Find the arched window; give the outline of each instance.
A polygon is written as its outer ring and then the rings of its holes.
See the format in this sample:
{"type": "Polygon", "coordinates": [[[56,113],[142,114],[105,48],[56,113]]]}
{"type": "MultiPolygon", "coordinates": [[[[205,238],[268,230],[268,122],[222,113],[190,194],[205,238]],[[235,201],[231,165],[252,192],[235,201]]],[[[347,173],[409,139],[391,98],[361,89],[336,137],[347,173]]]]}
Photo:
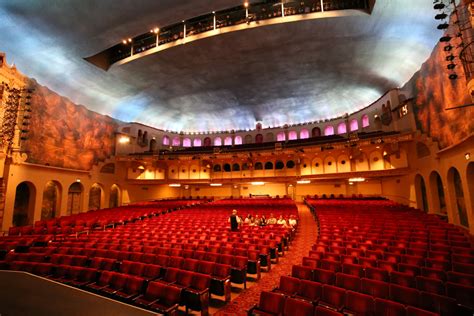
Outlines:
{"type": "Polygon", "coordinates": [[[234,140],[234,144],[237,145],[242,145],[242,137],[238,135],[236,136],[235,136],[234,140]]]}
{"type": "Polygon", "coordinates": [[[189,138],[184,138],[183,141],[183,147],[191,147],[191,139],[189,138]]]}
{"type": "Polygon", "coordinates": [[[43,192],[43,197],[41,215],[41,219],[44,220],[55,218],[60,207],[61,187],[59,183],[55,181],[49,181],[46,185],[43,192]]]}
{"type": "Polygon", "coordinates": [[[148,132],[146,131],[144,131],[143,136],[142,144],[147,144],[148,142],[148,132]]]}
{"type": "Polygon", "coordinates": [[[110,191],[109,202],[109,207],[112,208],[119,207],[121,204],[120,193],[120,189],[117,184],[113,184],[111,187],[110,191]]]}
{"type": "Polygon", "coordinates": [[[260,162],[256,162],[255,164],[255,168],[253,169],[258,170],[263,170],[263,164],[260,162]]]}
{"type": "Polygon", "coordinates": [[[229,137],[226,137],[224,141],[224,145],[229,146],[233,145],[232,144],[232,137],[228,136],[229,137]]]}
{"type": "Polygon", "coordinates": [[[302,129],[300,132],[300,139],[308,139],[309,137],[309,131],[306,129],[302,129]]]}
{"type": "Polygon", "coordinates": [[[327,136],[334,135],[334,127],[330,125],[329,125],[325,127],[324,131],[324,135],[327,136]]]}
{"type": "Polygon", "coordinates": [[[241,167],[242,171],[249,170],[249,167],[248,162],[247,164],[246,162],[242,164],[242,169],[241,167]]]}
{"type": "Polygon", "coordinates": [[[157,150],[157,143],[155,139],[152,139],[150,142],[149,151],[153,152],[157,150]]]}
{"type": "Polygon", "coordinates": [[[422,210],[423,211],[428,212],[428,205],[426,187],[425,182],[423,178],[419,173],[415,177],[415,185],[417,197],[417,202],[418,208],[422,210]]]}
{"type": "Polygon", "coordinates": [[[255,137],[255,143],[260,144],[258,143],[263,143],[263,135],[261,134],[257,134],[255,137]]]}
{"type": "Polygon", "coordinates": [[[265,170],[272,170],[273,168],[273,163],[271,162],[266,162],[265,165],[265,170]]]}
{"type": "Polygon", "coordinates": [[[232,171],[240,171],[240,165],[238,163],[234,163],[232,166],[232,171]]]}
{"type": "Polygon", "coordinates": [[[278,160],[275,164],[275,168],[276,170],[280,170],[284,168],[284,163],[282,161],[278,160]]]}
{"type": "Polygon", "coordinates": [[[295,162],[291,160],[289,160],[288,162],[287,160],[286,167],[289,169],[293,169],[295,166],[295,162]]]}
{"type": "Polygon", "coordinates": [[[364,114],[362,117],[362,127],[364,128],[369,126],[370,125],[369,120],[369,118],[367,114],[364,114]]]}
{"type": "Polygon", "coordinates": [[[457,169],[453,167],[451,167],[448,172],[448,182],[449,186],[450,194],[452,198],[452,204],[457,211],[459,220],[459,222],[462,226],[469,227],[469,224],[465,199],[462,183],[461,177],[457,169]]]}
{"type": "Polygon", "coordinates": [[[350,131],[354,131],[358,130],[359,126],[358,128],[358,123],[357,119],[352,119],[350,122],[350,131]]]}
{"type": "Polygon", "coordinates": [[[82,201],[83,187],[81,183],[79,182],[74,182],[74,183],[70,185],[68,192],[67,211],[67,215],[76,214],[82,211],[82,201]]]}
{"type": "Polygon", "coordinates": [[[220,137],[216,137],[214,140],[214,146],[222,146],[222,139],[220,137]]]}
{"type": "Polygon", "coordinates": [[[138,130],[137,139],[137,143],[140,144],[142,143],[143,138],[143,134],[141,129],[138,130]]]}
{"type": "Polygon", "coordinates": [[[446,214],[446,206],[445,195],[442,181],[441,177],[438,172],[434,171],[430,174],[430,180],[429,178],[431,193],[432,191],[432,196],[434,211],[439,213],[446,214]]]}
{"type": "Polygon", "coordinates": [[[204,147],[208,147],[212,146],[212,142],[210,137],[205,137],[204,140],[204,147]]]}
{"type": "Polygon", "coordinates": [[[91,186],[91,187],[89,191],[89,195],[88,210],[93,210],[100,209],[102,206],[104,195],[104,193],[101,186],[97,183],[96,183],[91,186]]]}
{"type": "Polygon", "coordinates": [[[170,140],[169,136],[165,135],[166,136],[163,136],[162,144],[165,146],[169,146],[170,144],[170,140]]]}
{"type": "Polygon", "coordinates": [[[221,172],[222,168],[221,170],[221,165],[219,164],[215,164],[213,167],[213,171],[216,172],[221,172]]]}
{"type": "Polygon", "coordinates": [[[295,140],[299,137],[297,137],[298,135],[296,131],[289,131],[288,136],[288,140],[295,140]]]}
{"type": "Polygon", "coordinates": [[[223,168],[224,172],[230,172],[231,170],[231,165],[227,163],[223,165],[223,168]]]}
{"type": "Polygon", "coordinates": [[[30,182],[21,182],[16,188],[15,200],[14,204],[13,217],[13,226],[24,226],[29,224],[33,224],[36,192],[35,186],[30,182]]]}
{"type": "Polygon", "coordinates": [[[285,141],[286,139],[286,137],[285,132],[279,132],[277,135],[277,141],[285,141]]]}
{"type": "Polygon", "coordinates": [[[346,123],[344,122],[342,122],[338,124],[338,134],[343,134],[347,132],[346,123]]]}
{"type": "Polygon", "coordinates": [[[172,142],[172,146],[180,146],[181,142],[179,136],[175,136],[177,137],[174,137],[172,142]]]}
{"type": "Polygon", "coordinates": [[[321,136],[321,129],[318,127],[314,127],[312,130],[312,137],[317,137],[321,136]]]}
{"type": "Polygon", "coordinates": [[[201,139],[199,138],[195,138],[193,142],[193,146],[196,147],[201,147],[201,139]]]}
{"type": "Polygon", "coordinates": [[[252,135],[246,135],[244,139],[244,143],[247,144],[251,144],[253,139],[252,135]]]}

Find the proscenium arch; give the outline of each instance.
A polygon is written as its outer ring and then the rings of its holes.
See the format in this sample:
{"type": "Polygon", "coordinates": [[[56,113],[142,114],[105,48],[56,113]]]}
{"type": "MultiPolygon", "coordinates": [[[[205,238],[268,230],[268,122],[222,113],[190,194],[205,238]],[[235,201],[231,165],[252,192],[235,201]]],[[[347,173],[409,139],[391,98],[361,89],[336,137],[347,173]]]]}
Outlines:
{"type": "Polygon", "coordinates": [[[87,61],[104,70],[108,70],[114,64],[121,65],[159,52],[167,49],[199,40],[231,32],[241,31],[264,26],[330,17],[334,14],[326,14],[325,11],[337,10],[356,9],[339,12],[340,15],[357,16],[367,14],[370,10],[365,1],[346,4],[341,2],[338,6],[327,6],[323,9],[319,4],[307,11],[303,1],[303,5],[296,2],[303,10],[289,11],[295,4],[282,3],[283,9],[273,3],[249,3],[247,9],[242,5],[203,15],[199,17],[189,17],[181,22],[177,22],[160,28],[156,28],[122,42],[94,55],[84,58],[87,61]],[[204,25],[197,27],[197,23],[187,22],[199,19],[204,25]],[[263,9],[273,14],[261,14],[263,9]]]}
{"type": "Polygon", "coordinates": [[[36,188],[33,182],[25,181],[18,184],[16,188],[12,224],[13,227],[29,225],[33,224],[36,194],[36,188]]]}

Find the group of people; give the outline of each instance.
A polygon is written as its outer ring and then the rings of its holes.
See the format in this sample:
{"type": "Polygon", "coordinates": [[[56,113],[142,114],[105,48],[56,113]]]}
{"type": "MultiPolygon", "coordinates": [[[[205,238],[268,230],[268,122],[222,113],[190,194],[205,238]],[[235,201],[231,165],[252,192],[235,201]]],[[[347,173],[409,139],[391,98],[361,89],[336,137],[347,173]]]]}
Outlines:
{"type": "Polygon", "coordinates": [[[228,220],[231,226],[231,231],[237,231],[241,225],[257,226],[276,225],[281,225],[284,227],[290,227],[295,230],[297,223],[297,221],[294,215],[290,215],[288,221],[281,215],[277,218],[271,213],[268,219],[263,215],[261,217],[258,215],[253,216],[249,213],[245,219],[243,219],[237,214],[237,210],[234,209],[228,220]]]}

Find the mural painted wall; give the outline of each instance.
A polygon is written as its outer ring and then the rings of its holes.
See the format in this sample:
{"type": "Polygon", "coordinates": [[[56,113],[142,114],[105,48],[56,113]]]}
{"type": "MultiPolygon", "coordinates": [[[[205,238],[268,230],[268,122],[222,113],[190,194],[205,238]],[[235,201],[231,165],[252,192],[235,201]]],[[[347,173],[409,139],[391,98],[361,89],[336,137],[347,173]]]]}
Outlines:
{"type": "Polygon", "coordinates": [[[21,147],[28,153],[28,162],[74,169],[89,170],[95,164],[113,155],[114,151],[114,134],[119,122],[111,118],[89,110],[82,105],[78,105],[32,80],[31,85],[35,90],[32,96],[31,103],[32,109],[30,131],[27,139],[21,147]]]}
{"type": "Polygon", "coordinates": [[[457,66],[456,71],[459,77],[455,80],[449,80],[448,75],[446,53],[443,49],[444,45],[438,45],[433,51],[429,59],[424,63],[420,69],[405,86],[402,90],[408,91],[408,95],[415,97],[415,114],[418,129],[432,137],[435,141],[439,142],[441,148],[447,147],[457,143],[465,138],[474,132],[474,107],[468,107],[452,110],[444,110],[447,108],[455,107],[472,103],[467,87],[466,79],[459,61],[456,61],[457,66]]]}

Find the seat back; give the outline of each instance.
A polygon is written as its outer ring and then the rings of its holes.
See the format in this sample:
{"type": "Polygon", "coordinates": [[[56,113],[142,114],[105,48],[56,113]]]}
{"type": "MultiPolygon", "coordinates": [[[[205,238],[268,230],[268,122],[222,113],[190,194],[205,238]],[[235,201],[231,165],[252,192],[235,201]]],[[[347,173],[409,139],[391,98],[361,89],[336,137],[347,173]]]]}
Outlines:
{"type": "Polygon", "coordinates": [[[285,301],[283,311],[283,316],[291,316],[295,315],[302,316],[312,316],[314,311],[314,305],[306,301],[301,300],[289,297],[285,301]]]}
{"type": "Polygon", "coordinates": [[[285,296],[281,294],[272,292],[265,291],[261,291],[260,298],[258,308],[263,311],[272,314],[276,315],[280,315],[282,313],[285,301],[285,296]]]}

